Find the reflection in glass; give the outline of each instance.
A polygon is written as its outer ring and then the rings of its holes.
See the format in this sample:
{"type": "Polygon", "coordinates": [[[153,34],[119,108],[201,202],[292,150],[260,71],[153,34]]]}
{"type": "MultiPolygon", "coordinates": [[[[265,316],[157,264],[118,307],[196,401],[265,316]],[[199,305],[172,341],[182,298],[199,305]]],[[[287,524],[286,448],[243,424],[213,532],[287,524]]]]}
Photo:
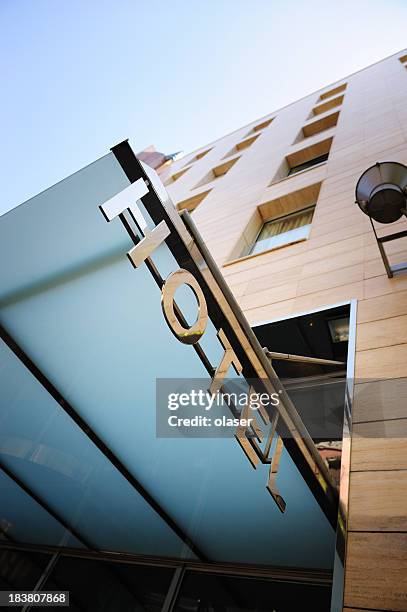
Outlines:
{"type": "Polygon", "coordinates": [[[269,581],[263,580],[194,573],[190,573],[186,577],[182,585],[179,597],[175,607],[175,612],[298,612],[298,610],[309,610],[313,612],[328,612],[330,604],[330,588],[326,586],[307,585],[298,583],[269,581]]]}
{"type": "Polygon", "coordinates": [[[0,590],[31,590],[34,588],[51,558],[51,555],[37,553],[25,552],[0,547],[0,590]]]}
{"type": "Polygon", "coordinates": [[[14,481],[0,469],[0,537],[4,540],[43,545],[63,545],[71,547],[81,548],[82,544],[39,504],[31,497],[14,481]]]}
{"type": "Polygon", "coordinates": [[[329,153],[327,153],[322,155],[292,167],[289,170],[287,176],[290,176],[299,172],[307,169],[317,165],[323,163],[328,159],[329,153]]]}
{"type": "MultiPolygon", "coordinates": [[[[69,557],[60,559],[56,565],[51,577],[42,590],[62,590],[70,592],[70,612],[80,611],[117,612],[160,612],[173,575],[173,570],[167,568],[102,562],[69,557]]],[[[49,612],[52,608],[48,607],[43,609],[49,612]]]]}

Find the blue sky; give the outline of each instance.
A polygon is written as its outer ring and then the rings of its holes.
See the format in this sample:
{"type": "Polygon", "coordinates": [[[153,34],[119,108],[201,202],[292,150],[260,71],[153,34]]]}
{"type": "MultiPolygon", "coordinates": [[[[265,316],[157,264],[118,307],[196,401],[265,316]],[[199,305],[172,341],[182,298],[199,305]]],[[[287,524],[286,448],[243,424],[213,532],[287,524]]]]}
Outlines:
{"type": "Polygon", "coordinates": [[[152,143],[163,152],[190,151],[327,84],[407,46],[407,0],[204,0],[0,0],[0,42],[2,143],[0,166],[2,170],[0,214],[107,152],[111,146],[128,137],[136,151],[152,143]]]}

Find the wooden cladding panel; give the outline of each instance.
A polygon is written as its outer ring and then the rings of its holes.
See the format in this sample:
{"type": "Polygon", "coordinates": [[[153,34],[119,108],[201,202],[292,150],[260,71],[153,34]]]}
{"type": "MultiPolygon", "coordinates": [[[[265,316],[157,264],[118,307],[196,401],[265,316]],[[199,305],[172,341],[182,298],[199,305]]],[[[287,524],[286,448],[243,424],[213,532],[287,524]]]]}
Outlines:
{"type": "Polygon", "coordinates": [[[345,606],[402,612],[407,612],[407,533],[358,533],[350,532],[348,536],[347,567],[345,586],[345,606]]]}

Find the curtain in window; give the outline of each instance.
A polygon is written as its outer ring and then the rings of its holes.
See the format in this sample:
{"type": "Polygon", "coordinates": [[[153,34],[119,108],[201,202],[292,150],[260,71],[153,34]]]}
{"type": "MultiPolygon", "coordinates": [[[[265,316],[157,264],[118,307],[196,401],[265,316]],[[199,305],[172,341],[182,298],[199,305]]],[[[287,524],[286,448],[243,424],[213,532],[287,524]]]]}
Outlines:
{"type": "Polygon", "coordinates": [[[251,252],[256,253],[299,240],[307,237],[309,232],[311,222],[313,217],[314,207],[302,211],[288,215],[272,221],[265,223],[255,243],[251,252]]]}

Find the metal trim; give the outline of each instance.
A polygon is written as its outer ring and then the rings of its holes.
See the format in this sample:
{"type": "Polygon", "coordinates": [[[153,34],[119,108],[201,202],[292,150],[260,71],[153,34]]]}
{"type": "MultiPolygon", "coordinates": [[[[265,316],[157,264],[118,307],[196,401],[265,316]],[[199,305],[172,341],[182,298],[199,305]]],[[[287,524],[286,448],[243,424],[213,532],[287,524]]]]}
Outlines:
{"type": "Polygon", "coordinates": [[[349,498],[350,472],[351,457],[353,402],[355,381],[354,379],[355,369],[357,322],[357,299],[351,299],[350,303],[348,353],[346,379],[346,390],[344,420],[342,438],[341,466],[336,547],[337,561],[334,567],[331,612],[342,612],[344,598],[346,553],[348,530],[349,498]]]}
{"type": "Polygon", "coordinates": [[[95,551],[67,548],[60,549],[59,547],[13,543],[0,543],[0,549],[17,550],[24,552],[36,552],[48,554],[60,553],[60,558],[71,557],[106,562],[122,564],[152,566],[170,568],[178,568],[183,567],[186,571],[206,573],[213,573],[231,576],[277,580],[281,582],[293,582],[328,586],[332,585],[332,571],[318,568],[302,568],[279,566],[255,566],[248,564],[220,563],[216,562],[204,563],[197,561],[189,561],[183,562],[178,559],[162,557],[155,557],[108,551],[95,551]]]}
{"type": "Polygon", "coordinates": [[[403,231],[398,232],[388,235],[382,237],[378,237],[378,241],[382,243],[386,242],[405,237],[407,236],[407,230],[403,230],[403,231]]]}
{"type": "Polygon", "coordinates": [[[369,215],[369,217],[374,234],[376,241],[378,247],[382,258],[383,263],[385,267],[388,278],[392,278],[393,277],[393,273],[386,253],[385,249],[382,243],[378,237],[372,218],[369,215]]]}

